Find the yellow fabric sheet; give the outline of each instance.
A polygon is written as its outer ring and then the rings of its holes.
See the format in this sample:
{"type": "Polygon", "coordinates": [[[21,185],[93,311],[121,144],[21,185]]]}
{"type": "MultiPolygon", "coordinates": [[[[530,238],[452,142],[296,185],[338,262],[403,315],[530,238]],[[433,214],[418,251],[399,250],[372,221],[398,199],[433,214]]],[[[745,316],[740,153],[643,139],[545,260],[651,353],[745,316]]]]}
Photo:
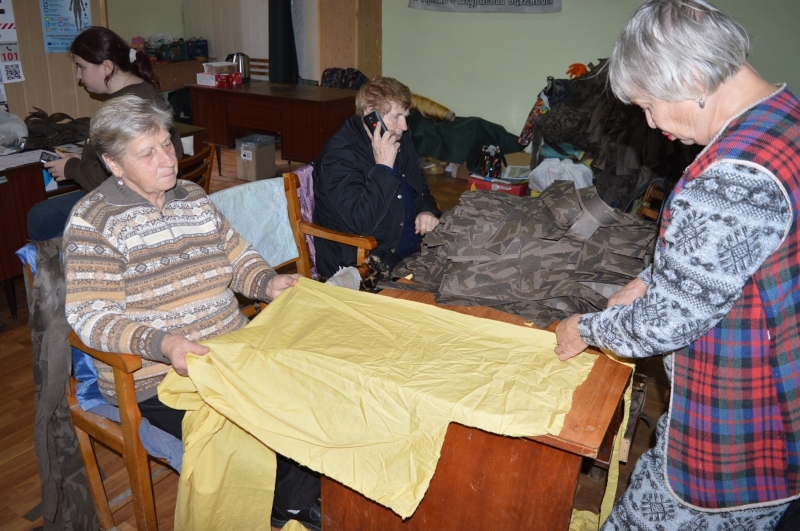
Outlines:
{"type": "Polygon", "coordinates": [[[227,464],[245,460],[261,475],[265,451],[252,449],[256,439],[264,445],[350,487],[408,518],[422,499],[436,467],[447,426],[451,421],[514,437],[559,433],[576,387],[586,379],[596,358],[583,355],[560,363],[553,352],[556,337],[552,333],[464,315],[428,305],[337,288],[301,279],[297,286],[284,293],[244,329],[204,342],[212,351],[204,357],[188,357],[189,379],[170,373],[158,388],[161,400],[172,407],[189,407],[184,426],[186,451],[178,501],[181,520],[175,527],[190,529],[186,522],[199,521],[207,514],[231,519],[237,529],[251,529],[257,518],[246,511],[213,503],[207,493],[230,488],[242,491],[224,495],[251,507],[265,502],[272,492],[261,494],[267,481],[226,478],[242,469],[225,472],[227,464]],[[244,429],[218,428],[232,423],[244,429]]]}
{"type": "Polygon", "coordinates": [[[628,385],[625,392],[624,397],[623,419],[616,435],[609,468],[606,488],[602,502],[599,518],[599,525],[602,526],[610,515],[614,505],[619,482],[619,461],[621,445],[629,421],[632,395],[633,379],[635,372],[635,363],[631,360],[619,357],[613,352],[606,349],[601,349],[609,358],[629,367],[632,369],[628,385]]]}
{"type": "Polygon", "coordinates": [[[598,522],[599,516],[589,511],[581,511],[573,509],[572,517],[570,522],[569,531],[597,531],[599,527],[598,522]]]}

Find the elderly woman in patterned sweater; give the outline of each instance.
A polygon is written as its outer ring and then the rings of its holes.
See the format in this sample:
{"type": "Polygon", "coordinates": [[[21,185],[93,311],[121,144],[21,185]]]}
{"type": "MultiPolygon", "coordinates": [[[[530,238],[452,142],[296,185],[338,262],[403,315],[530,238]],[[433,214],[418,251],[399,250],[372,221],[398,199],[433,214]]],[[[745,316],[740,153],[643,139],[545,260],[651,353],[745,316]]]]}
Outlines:
{"type": "MultiPolygon", "coordinates": [[[[177,179],[177,161],[169,130],[172,122],[171,113],[153,101],[125,94],[107,102],[91,117],[90,140],[113,176],[77,203],[64,231],[63,256],[66,284],[66,312],[69,323],[86,345],[99,350],[135,354],[144,358],[142,368],[133,375],[141,414],[155,425],[180,439],[184,411],[174,410],[159,401],[156,388],[171,367],[179,374],[187,376],[186,355],[205,355],[209,349],[196,342],[239,329],[248,322],[238,306],[234,291],[254,299],[270,301],[297,282],[298,275],[278,275],[236,231],[198,185],[177,179]]],[[[300,502],[294,497],[285,509],[299,511],[318,497],[319,479],[293,465],[279,460],[278,478],[289,476],[289,489],[308,495],[300,502]]],[[[97,361],[99,389],[109,402],[116,403],[111,368],[97,361]]],[[[276,491],[276,506],[284,499],[276,491]]]]}
{"type": "MultiPolygon", "coordinates": [[[[589,344],[610,349],[621,356],[633,358],[664,354],[673,392],[668,413],[660,421],[656,446],[643,455],[637,464],[629,487],[604,525],[603,530],[655,529],[672,530],[773,529],[800,491],[800,232],[798,225],[800,186],[800,99],[785,86],[768,84],[747,62],[749,39],[745,29],[729,16],[702,0],[650,0],[643,4],[623,30],[608,62],[610,86],[619,99],[643,107],[650,126],[661,130],[668,138],[707,146],[686,171],[667,202],[653,265],[609,300],[609,308],[599,313],[572,316],[558,325],[556,353],[562,361],[578,354],[589,344]]],[[[788,511],[780,525],[798,525],[788,511]]]]}

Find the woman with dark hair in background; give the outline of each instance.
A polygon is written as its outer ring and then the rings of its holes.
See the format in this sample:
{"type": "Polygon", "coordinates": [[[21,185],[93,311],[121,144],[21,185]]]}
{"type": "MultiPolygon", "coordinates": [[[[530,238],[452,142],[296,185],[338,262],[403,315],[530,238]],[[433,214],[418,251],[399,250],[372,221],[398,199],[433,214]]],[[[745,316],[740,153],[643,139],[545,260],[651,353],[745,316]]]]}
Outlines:
{"type": "MultiPolygon", "coordinates": [[[[156,90],[160,87],[149,59],[143,52],[134,50],[118,35],[109,29],[101,27],[90,27],[81,33],[73,42],[70,49],[77,69],[76,77],[91,94],[106,95],[109,100],[129,93],[164,105],[163,99],[156,90]]],[[[60,159],[45,163],[45,167],[57,181],[74,180],[82,189],[73,193],[61,195],[35,205],[29,212],[27,222],[29,238],[33,240],[45,240],[61,235],[72,208],[83,195],[93,190],[105,181],[110,174],[97,157],[94,147],[87,141],[81,155],[59,153],[60,159]]],[[[179,136],[173,128],[170,133],[178,160],[184,155],[179,136]]]]}

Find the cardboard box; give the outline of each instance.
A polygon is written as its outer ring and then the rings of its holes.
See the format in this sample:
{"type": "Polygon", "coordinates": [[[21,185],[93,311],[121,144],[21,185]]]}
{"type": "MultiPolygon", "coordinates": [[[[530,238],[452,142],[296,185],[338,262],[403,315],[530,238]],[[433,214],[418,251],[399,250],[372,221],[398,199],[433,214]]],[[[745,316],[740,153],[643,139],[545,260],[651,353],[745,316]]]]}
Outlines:
{"type": "Polygon", "coordinates": [[[523,151],[521,152],[511,153],[505,154],[506,161],[509,166],[523,166],[530,167],[532,157],[531,153],[527,153],[523,151]]]}
{"type": "MultiPolygon", "coordinates": [[[[507,154],[505,156],[508,166],[525,166],[530,167],[532,154],[531,153],[520,152],[507,154]]],[[[470,173],[467,167],[466,162],[462,162],[458,167],[455,176],[457,178],[467,180],[470,178],[470,173]]]]}
{"type": "Polygon", "coordinates": [[[528,189],[528,183],[516,184],[507,184],[494,181],[487,181],[475,176],[471,176],[468,180],[467,185],[467,190],[470,191],[482,190],[487,191],[496,191],[518,196],[523,196],[527,195],[528,189]]]}
{"type": "Polygon", "coordinates": [[[197,73],[196,76],[198,85],[209,86],[221,88],[227,88],[236,86],[240,86],[242,82],[241,73],[237,72],[229,74],[217,74],[197,73]]]}
{"type": "Polygon", "coordinates": [[[275,160],[275,137],[266,135],[254,134],[236,140],[236,148],[238,152],[237,162],[238,178],[247,181],[252,181],[274,177],[277,171],[275,160]]]}
{"type": "Polygon", "coordinates": [[[236,63],[230,62],[209,62],[207,63],[203,63],[204,73],[209,74],[228,74],[233,73],[237,71],[236,63]]]}
{"type": "Polygon", "coordinates": [[[470,173],[467,167],[466,162],[462,162],[458,167],[456,171],[455,178],[467,180],[470,178],[470,173]]]}

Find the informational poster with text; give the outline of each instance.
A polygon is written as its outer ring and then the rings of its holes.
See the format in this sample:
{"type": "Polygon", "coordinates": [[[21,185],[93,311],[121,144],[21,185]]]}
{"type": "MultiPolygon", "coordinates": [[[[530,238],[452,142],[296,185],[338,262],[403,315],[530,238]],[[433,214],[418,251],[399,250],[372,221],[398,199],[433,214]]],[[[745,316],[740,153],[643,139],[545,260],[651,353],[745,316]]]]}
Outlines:
{"type": "MultiPolygon", "coordinates": [[[[7,83],[24,81],[20,60],[16,26],[11,0],[0,0],[0,83],[7,83]]],[[[5,102],[5,94],[3,90],[3,99],[5,102]]]]}
{"type": "Polygon", "coordinates": [[[489,13],[504,13],[533,14],[552,13],[562,11],[562,0],[409,0],[409,8],[433,11],[450,12],[489,13]]]}
{"type": "Polygon", "coordinates": [[[92,24],[91,11],[89,0],[40,0],[42,19],[42,27],[45,51],[47,53],[57,53],[68,52],[72,42],[81,32],[92,24]]]}

